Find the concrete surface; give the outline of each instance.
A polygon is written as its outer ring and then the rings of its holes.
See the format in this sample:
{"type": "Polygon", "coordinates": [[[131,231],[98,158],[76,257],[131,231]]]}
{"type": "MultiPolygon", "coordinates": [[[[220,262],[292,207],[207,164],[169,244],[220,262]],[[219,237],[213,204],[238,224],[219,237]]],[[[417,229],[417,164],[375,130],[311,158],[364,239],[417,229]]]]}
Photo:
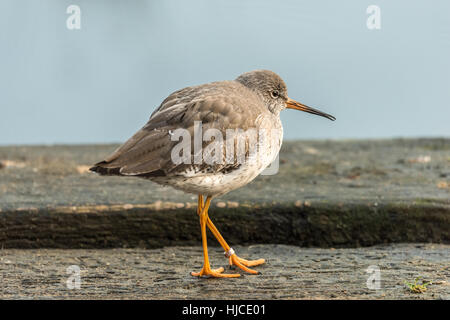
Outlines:
{"type": "MultiPolygon", "coordinates": [[[[300,141],[284,143],[281,153],[279,174],[271,176],[261,176],[249,185],[213,201],[210,215],[227,240],[233,244],[281,243],[303,246],[328,247],[353,247],[396,242],[423,242],[450,243],[450,139],[427,139],[362,140],[356,141],[300,141]]],[[[200,235],[195,209],[196,197],[139,178],[101,177],[87,171],[90,165],[102,159],[118,146],[115,145],[92,146],[16,146],[0,147],[0,248],[97,248],[130,247],[153,248],[176,245],[195,245],[199,243],[200,235]]]]}
{"type": "MultiPolygon", "coordinates": [[[[267,264],[255,268],[261,271],[261,275],[248,275],[234,279],[200,279],[192,277],[189,273],[200,269],[202,264],[201,247],[169,247],[151,250],[141,249],[92,249],[88,250],[56,249],[37,249],[27,250],[9,249],[0,251],[0,299],[281,299],[450,299],[450,246],[439,244],[397,244],[393,245],[361,248],[331,249],[305,248],[282,245],[258,245],[247,247],[235,247],[238,254],[245,258],[266,258],[267,264]],[[67,273],[67,267],[77,265],[80,269],[80,289],[67,289],[67,281],[74,273],[67,273]],[[371,289],[366,286],[369,275],[366,270],[371,266],[380,269],[380,289],[371,289]],[[412,293],[404,282],[413,282],[416,277],[422,277],[420,281],[432,281],[425,293],[412,293]]],[[[226,266],[227,262],[219,248],[211,247],[209,251],[213,267],[226,266]]],[[[225,269],[230,272],[238,271],[225,269]]]]}

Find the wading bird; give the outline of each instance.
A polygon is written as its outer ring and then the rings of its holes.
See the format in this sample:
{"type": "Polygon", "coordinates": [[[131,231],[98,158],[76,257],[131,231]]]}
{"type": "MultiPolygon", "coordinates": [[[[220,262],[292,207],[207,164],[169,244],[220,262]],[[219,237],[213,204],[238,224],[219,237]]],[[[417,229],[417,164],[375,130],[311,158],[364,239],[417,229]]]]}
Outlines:
{"type": "Polygon", "coordinates": [[[208,259],[206,227],[212,232],[223,248],[230,263],[251,274],[259,273],[250,268],[264,263],[265,259],[247,260],[238,257],[233,249],[226,242],[208,216],[208,210],[213,198],[222,195],[247,184],[259,175],[277,156],[281,146],[283,133],[280,117],[280,112],[286,108],[296,109],[335,120],[332,116],[290,99],[287,95],[287,88],[283,80],[275,73],[267,70],[257,70],[242,74],[236,80],[216,82],[184,88],[169,95],[153,113],[146,125],[103,161],[94,165],[90,170],[105,175],[135,176],[149,179],[157,183],[198,195],[198,206],[197,211],[200,221],[203,249],[204,263],[200,272],[192,272],[192,276],[237,277],[241,274],[223,274],[224,268],[212,270],[208,259]],[[198,141],[191,141],[194,147],[180,148],[184,155],[177,159],[179,152],[173,152],[180,141],[173,138],[175,132],[180,129],[185,131],[190,140],[200,129],[204,132],[212,129],[214,132],[209,139],[200,139],[200,146],[198,141]],[[207,161],[206,149],[211,150],[215,161],[207,161]],[[257,146],[257,161],[251,148],[257,146]],[[234,130],[237,134],[227,136],[227,130],[234,130]],[[255,129],[252,134],[245,134],[251,129],[255,129]]]}

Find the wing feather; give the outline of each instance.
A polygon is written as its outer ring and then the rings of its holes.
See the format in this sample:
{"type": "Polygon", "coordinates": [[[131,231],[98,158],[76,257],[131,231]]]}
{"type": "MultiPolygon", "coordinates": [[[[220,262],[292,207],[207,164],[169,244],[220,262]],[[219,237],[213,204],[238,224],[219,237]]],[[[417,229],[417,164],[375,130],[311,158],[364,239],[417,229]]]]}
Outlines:
{"type": "MultiPolygon", "coordinates": [[[[260,105],[252,106],[244,104],[256,100],[248,99],[242,100],[245,95],[237,95],[230,97],[224,94],[223,90],[219,90],[215,93],[209,83],[202,89],[198,87],[191,87],[180,90],[170,95],[152,115],[146,125],[103,161],[96,164],[91,170],[103,174],[136,175],[142,175],[151,176],[152,172],[168,174],[180,174],[188,169],[202,170],[206,168],[210,171],[226,170],[237,165],[236,163],[228,163],[216,164],[212,166],[198,165],[176,164],[171,161],[171,150],[179,141],[171,141],[171,132],[179,128],[189,130],[191,137],[191,146],[193,146],[194,134],[193,136],[194,121],[202,121],[203,133],[210,128],[218,129],[223,135],[223,144],[218,148],[225,148],[226,142],[226,129],[244,129],[255,126],[254,122],[262,108],[260,105]],[[207,95],[201,94],[207,92],[207,95]]],[[[216,145],[219,141],[203,141],[203,148],[211,144],[216,145]]],[[[244,90],[237,84],[227,84],[231,86],[237,86],[233,90],[244,90]]],[[[193,148],[191,148],[191,158],[193,158],[193,148]]],[[[250,91],[245,94],[252,94],[250,91]]]]}

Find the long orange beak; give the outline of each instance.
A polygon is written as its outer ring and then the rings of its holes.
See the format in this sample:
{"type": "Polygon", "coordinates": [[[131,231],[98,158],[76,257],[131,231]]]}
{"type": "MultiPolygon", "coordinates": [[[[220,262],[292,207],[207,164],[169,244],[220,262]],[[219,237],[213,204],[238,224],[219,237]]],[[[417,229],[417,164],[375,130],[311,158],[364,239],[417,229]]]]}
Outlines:
{"type": "Polygon", "coordinates": [[[333,121],[337,119],[335,117],[331,115],[318,110],[307,106],[289,98],[286,102],[287,108],[298,110],[306,112],[324,117],[329,119],[333,121]]]}

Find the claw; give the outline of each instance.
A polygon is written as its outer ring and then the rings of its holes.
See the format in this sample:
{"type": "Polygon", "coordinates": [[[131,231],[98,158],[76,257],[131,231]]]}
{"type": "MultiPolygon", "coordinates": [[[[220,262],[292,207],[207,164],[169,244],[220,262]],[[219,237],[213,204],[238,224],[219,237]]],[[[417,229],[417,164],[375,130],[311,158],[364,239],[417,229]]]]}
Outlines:
{"type": "Polygon", "coordinates": [[[205,276],[219,278],[227,278],[238,277],[241,275],[239,274],[223,274],[224,268],[213,269],[204,266],[200,272],[191,272],[191,275],[194,276],[200,277],[205,276]]]}
{"type": "Polygon", "coordinates": [[[236,266],[244,271],[245,271],[251,274],[259,274],[261,273],[257,271],[249,268],[248,267],[256,266],[265,263],[265,259],[251,260],[247,260],[240,258],[235,254],[232,254],[229,258],[229,262],[230,266],[236,266]]]}

